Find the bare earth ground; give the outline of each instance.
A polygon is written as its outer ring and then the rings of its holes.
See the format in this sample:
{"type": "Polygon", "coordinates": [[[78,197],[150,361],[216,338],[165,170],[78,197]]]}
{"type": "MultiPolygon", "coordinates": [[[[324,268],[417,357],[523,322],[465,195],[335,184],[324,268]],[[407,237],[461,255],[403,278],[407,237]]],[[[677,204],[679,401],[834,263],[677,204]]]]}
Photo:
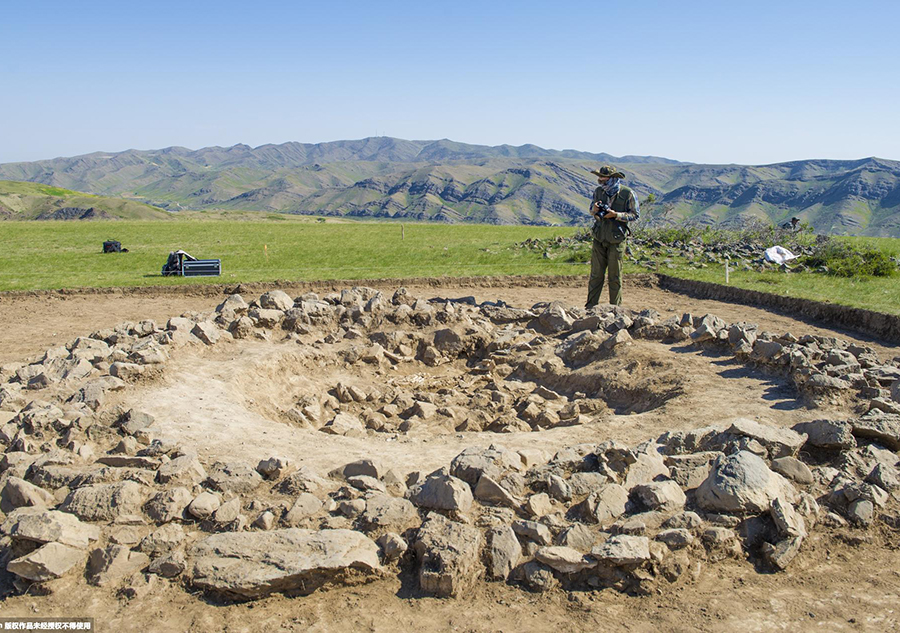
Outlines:
{"type": "MultiPolygon", "coordinates": [[[[699,630],[888,630],[900,627],[897,605],[900,594],[900,533],[883,526],[880,531],[815,532],[804,544],[803,551],[786,574],[761,574],[747,561],[726,561],[701,567],[692,579],[661,587],[659,594],[637,598],[610,591],[533,594],[498,583],[480,583],[466,600],[444,600],[420,596],[415,578],[391,578],[359,587],[340,587],[301,598],[272,597],[246,605],[216,605],[163,582],[147,596],[129,601],[73,580],[62,579],[51,597],[17,596],[0,602],[0,617],[90,616],[96,619],[97,630],[335,631],[340,630],[392,631],[699,630]]],[[[363,457],[375,457],[400,471],[429,470],[445,465],[466,446],[498,443],[511,448],[540,448],[550,453],[563,446],[614,438],[632,445],[671,429],[694,428],[744,415],[784,426],[845,410],[807,409],[784,380],[747,368],[732,359],[685,345],[636,341],[620,380],[653,395],[677,386],[679,394],[633,413],[617,406],[589,424],[534,433],[494,434],[428,430],[405,435],[381,434],[363,439],[328,435],[284,424],[276,413],[305,390],[331,388],[339,379],[365,387],[387,381],[454,381],[462,372],[448,365],[417,376],[414,369],[380,375],[363,371],[353,375],[290,373],[296,362],[297,343],[244,341],[173,355],[165,379],[138,386],[122,396],[123,402],[154,413],[163,432],[200,451],[209,462],[239,455],[249,463],[276,454],[297,456],[319,473],[363,457]]],[[[164,320],[184,312],[213,310],[223,294],[145,293],[44,294],[0,297],[0,363],[21,360],[82,335],[128,320],[164,320]]],[[[749,321],[776,333],[835,335],[872,345],[883,359],[900,355],[900,348],[747,306],[694,299],[654,287],[626,286],[627,308],[656,308],[663,316],[713,313],[728,322],[749,321]]],[[[580,306],[584,299],[583,281],[550,286],[407,286],[413,295],[425,298],[475,296],[478,301],[501,299],[518,308],[553,299],[580,306]]],[[[256,288],[243,296],[249,300],[266,290],[256,288]]],[[[282,288],[294,296],[310,288],[282,288]]]]}

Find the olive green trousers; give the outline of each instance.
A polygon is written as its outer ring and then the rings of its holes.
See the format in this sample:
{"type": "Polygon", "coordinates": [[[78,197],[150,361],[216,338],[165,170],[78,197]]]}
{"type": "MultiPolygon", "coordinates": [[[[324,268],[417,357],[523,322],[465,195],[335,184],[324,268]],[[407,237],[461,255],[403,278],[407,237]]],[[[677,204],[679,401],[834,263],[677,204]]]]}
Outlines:
{"type": "Polygon", "coordinates": [[[609,303],[615,305],[622,305],[622,263],[624,259],[626,247],[625,242],[615,243],[593,240],[590,274],[586,307],[592,307],[599,303],[607,271],[609,278],[609,303]]]}

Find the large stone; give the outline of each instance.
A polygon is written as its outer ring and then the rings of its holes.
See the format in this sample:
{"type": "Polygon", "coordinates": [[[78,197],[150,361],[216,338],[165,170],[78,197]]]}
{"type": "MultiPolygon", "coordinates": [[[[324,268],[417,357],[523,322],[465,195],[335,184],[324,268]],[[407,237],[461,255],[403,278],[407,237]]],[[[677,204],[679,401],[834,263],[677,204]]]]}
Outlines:
{"type": "Polygon", "coordinates": [[[417,506],[430,509],[452,510],[464,513],[471,508],[473,501],[472,491],[467,483],[450,475],[448,469],[444,468],[434,472],[422,482],[411,487],[407,493],[407,498],[417,506]]]}
{"type": "Polygon", "coordinates": [[[900,414],[886,414],[876,409],[871,411],[864,416],[851,422],[853,435],[863,438],[875,440],[893,450],[900,450],[900,414]]]}
{"type": "Polygon", "coordinates": [[[520,504],[508,491],[490,477],[484,474],[480,479],[474,491],[474,497],[482,502],[514,507],[520,504]]]}
{"type": "Polygon", "coordinates": [[[801,461],[793,457],[783,457],[772,461],[771,467],[773,471],[786,477],[791,480],[801,484],[807,485],[813,483],[813,475],[808,466],[801,461]]]}
{"type": "Polygon", "coordinates": [[[365,427],[358,417],[347,413],[339,413],[331,420],[324,425],[320,430],[325,433],[344,436],[348,435],[365,433],[365,427]]]}
{"type": "Polygon", "coordinates": [[[159,468],[156,476],[159,483],[166,484],[170,483],[189,487],[202,482],[207,478],[207,473],[198,459],[196,455],[187,454],[177,457],[159,468]]]}
{"type": "Polygon", "coordinates": [[[452,521],[432,512],[419,530],[418,537],[414,547],[419,563],[419,576],[420,586],[423,591],[442,597],[460,597],[475,583],[478,573],[481,544],[481,534],[476,528],[452,521]]]}
{"type": "Polygon", "coordinates": [[[51,493],[18,477],[10,476],[0,493],[0,511],[9,512],[20,507],[51,507],[55,505],[56,501],[51,493]]]}
{"type": "Polygon", "coordinates": [[[85,551],[55,542],[50,542],[26,555],[10,561],[6,566],[7,571],[29,580],[39,582],[51,580],[61,577],[74,568],[83,564],[86,557],[85,551]]]}
{"type": "MultiPolygon", "coordinates": [[[[604,474],[597,472],[575,472],[565,483],[565,487],[571,497],[582,497],[598,490],[609,482],[609,478],[604,474]]],[[[562,495],[565,491],[561,489],[558,493],[562,495]]]]}
{"type": "Polygon", "coordinates": [[[500,580],[506,580],[512,571],[518,564],[522,556],[522,548],[514,531],[508,525],[492,527],[488,532],[489,545],[487,574],[489,578],[500,580]]]}
{"type": "Polygon", "coordinates": [[[317,497],[310,493],[305,492],[299,494],[292,507],[285,515],[284,520],[287,525],[292,526],[296,526],[302,521],[318,513],[323,508],[323,502],[317,497]]]}
{"type": "Polygon", "coordinates": [[[143,553],[131,551],[128,547],[113,544],[106,547],[96,549],[91,552],[88,567],[90,584],[101,586],[113,584],[126,577],[146,567],[150,562],[149,557],[143,553]]]}
{"type": "Polygon", "coordinates": [[[91,541],[99,540],[100,530],[98,526],[82,523],[75,515],[53,510],[43,510],[39,508],[22,508],[9,514],[0,529],[5,534],[15,539],[21,539],[41,543],[56,542],[78,548],[86,549],[91,541]]]}
{"type": "Polygon", "coordinates": [[[681,549],[692,544],[695,539],[689,530],[685,528],[671,528],[658,532],[655,539],[663,543],[672,550],[681,549]]]}
{"type": "Polygon", "coordinates": [[[188,514],[197,519],[202,520],[211,517],[220,506],[221,502],[218,496],[214,492],[204,491],[195,497],[189,504],[187,508],[188,514]]]}
{"type": "Polygon", "coordinates": [[[538,318],[539,323],[547,330],[551,333],[556,333],[570,329],[574,323],[574,319],[569,315],[562,304],[558,302],[552,302],[538,318]]]}
{"type": "Polygon", "coordinates": [[[783,539],[773,546],[767,543],[763,548],[763,553],[772,565],[783,571],[797,555],[803,540],[802,537],[796,536],[783,539]]]}
{"type": "Polygon", "coordinates": [[[466,482],[472,486],[476,486],[482,475],[487,475],[495,481],[500,481],[505,473],[511,470],[519,470],[522,464],[520,456],[515,452],[498,445],[492,445],[488,448],[474,447],[467,447],[451,461],[450,474],[466,482]]]}
{"type": "Polygon", "coordinates": [[[364,524],[373,529],[388,529],[395,532],[401,532],[419,523],[419,516],[415,507],[410,501],[383,494],[376,493],[366,499],[366,508],[361,517],[364,524]]]}
{"type": "Polygon", "coordinates": [[[663,481],[639,485],[632,489],[632,494],[645,506],[650,510],[669,512],[683,509],[686,500],[686,496],[678,484],[670,479],[663,481]]]}
{"type": "Polygon", "coordinates": [[[534,521],[524,520],[519,520],[512,523],[512,528],[515,533],[520,536],[528,539],[540,545],[550,545],[552,542],[552,534],[549,528],[542,523],[534,521]]]}
{"type": "Polygon", "coordinates": [[[852,432],[852,427],[847,421],[822,419],[798,424],[793,427],[795,431],[807,435],[807,443],[818,448],[840,450],[854,448],[857,444],[852,432]]]}
{"type": "Polygon", "coordinates": [[[649,538],[642,536],[616,535],[611,537],[602,544],[593,548],[590,555],[599,561],[616,565],[628,566],[640,564],[650,559],[649,538]]]}
{"type": "Polygon", "coordinates": [[[557,571],[564,574],[573,574],[596,565],[595,561],[590,559],[577,550],[563,546],[541,547],[535,554],[535,559],[557,571]]]}
{"type": "Polygon", "coordinates": [[[262,532],[223,533],[210,536],[194,545],[189,552],[189,558],[193,560],[190,576],[193,586],[218,594],[239,599],[256,599],[274,592],[285,592],[307,595],[327,583],[352,583],[371,580],[381,575],[377,544],[362,533],[344,529],[314,531],[296,528],[262,532]]]}
{"type": "Polygon", "coordinates": [[[259,297],[259,305],[264,309],[270,309],[286,311],[294,307],[294,300],[286,293],[280,290],[268,291],[259,297]]]}
{"type": "Polygon", "coordinates": [[[635,462],[629,465],[623,485],[629,490],[637,485],[649,483],[658,478],[669,478],[670,474],[665,462],[664,458],[657,450],[657,445],[650,444],[635,454],[635,462]]]}
{"type": "Polygon", "coordinates": [[[216,462],[210,470],[206,482],[208,486],[215,490],[240,494],[249,493],[256,489],[263,481],[261,475],[252,467],[247,464],[216,462]]]}
{"type": "Polygon", "coordinates": [[[524,506],[526,513],[533,517],[539,518],[552,513],[554,509],[550,496],[546,493],[539,493],[529,497],[524,506]]]}
{"type": "Polygon", "coordinates": [[[714,512],[733,513],[759,513],[768,511],[772,501],[780,497],[793,502],[796,498],[796,491],[791,484],[780,475],[771,471],[762,459],[749,451],[741,451],[735,454],[719,460],[708,477],[696,491],[696,502],[703,509],[714,512]]]}
{"type": "Polygon", "coordinates": [[[385,469],[381,462],[373,459],[364,459],[346,464],[342,467],[335,470],[331,474],[345,479],[357,476],[366,476],[381,479],[385,473],[385,469]]]}
{"type": "Polygon", "coordinates": [[[764,425],[746,418],[740,418],[733,421],[726,433],[750,438],[756,440],[767,449],[771,459],[789,456],[795,456],[807,438],[791,430],[764,425]]]}
{"type": "Polygon", "coordinates": [[[772,503],[770,509],[770,514],[780,534],[785,537],[806,537],[807,533],[803,517],[797,512],[791,504],[777,497],[772,503]]]}
{"type": "Polygon", "coordinates": [[[557,544],[583,552],[589,552],[594,545],[597,539],[597,535],[587,527],[579,522],[561,532],[557,538],[557,544]]]}
{"type": "Polygon", "coordinates": [[[134,409],[132,409],[124,414],[119,424],[122,431],[128,435],[134,435],[152,425],[156,419],[153,416],[145,412],[134,409]]]}
{"type": "Polygon", "coordinates": [[[83,520],[96,521],[107,521],[112,520],[121,515],[128,515],[139,514],[144,500],[144,493],[141,485],[130,480],[111,484],[100,484],[84,486],[72,491],[61,505],[60,510],[73,513],[83,520]]]}
{"type": "Polygon", "coordinates": [[[206,345],[213,345],[218,342],[221,336],[220,331],[216,324],[210,321],[204,321],[196,324],[190,332],[206,345]]]}
{"type": "Polygon", "coordinates": [[[194,498],[190,491],[186,488],[182,487],[177,487],[172,489],[159,492],[150,499],[145,505],[145,509],[149,517],[158,523],[166,523],[178,519],[184,518],[186,508],[191,504],[194,498]]]}
{"type": "Polygon", "coordinates": [[[624,514],[628,500],[628,491],[624,487],[617,484],[606,484],[589,496],[584,502],[585,518],[603,524],[615,519],[624,514]]]}
{"type": "MultiPolygon", "coordinates": [[[[240,294],[232,294],[227,297],[224,302],[217,306],[216,312],[229,312],[238,315],[246,314],[249,306],[240,294]]],[[[170,325],[172,320],[170,318],[170,325]]]]}
{"type": "Polygon", "coordinates": [[[142,539],[140,543],[139,549],[143,552],[154,557],[167,554],[178,548],[185,539],[185,534],[183,528],[178,523],[169,523],[162,526],[142,539]]]}

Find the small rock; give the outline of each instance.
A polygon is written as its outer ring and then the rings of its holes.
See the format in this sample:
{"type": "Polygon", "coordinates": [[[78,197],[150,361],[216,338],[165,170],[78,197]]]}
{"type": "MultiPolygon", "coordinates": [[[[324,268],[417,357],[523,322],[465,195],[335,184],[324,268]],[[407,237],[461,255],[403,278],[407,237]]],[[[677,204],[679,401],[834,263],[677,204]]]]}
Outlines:
{"type": "Polygon", "coordinates": [[[419,507],[436,509],[453,510],[464,513],[471,508],[473,501],[473,496],[468,484],[450,475],[448,469],[444,468],[434,472],[422,482],[411,487],[407,494],[408,498],[419,507]]]}
{"type": "Polygon", "coordinates": [[[642,536],[616,535],[611,537],[602,544],[593,548],[590,555],[598,560],[616,565],[634,565],[642,563],[650,558],[649,545],[649,538],[642,536]]]}
{"type": "Polygon", "coordinates": [[[680,528],[674,528],[661,531],[655,536],[656,540],[666,544],[669,548],[674,550],[686,547],[693,543],[694,538],[688,529],[680,528]]]}
{"type": "Polygon", "coordinates": [[[683,509],[686,500],[686,496],[677,483],[671,480],[660,481],[636,486],[632,489],[632,493],[648,509],[666,512],[675,511],[683,509]]]}
{"type": "Polygon", "coordinates": [[[385,559],[389,561],[394,561],[399,559],[407,550],[408,546],[405,540],[397,534],[392,532],[388,532],[380,537],[376,542],[381,548],[385,559]]]}
{"type": "Polygon", "coordinates": [[[541,547],[535,554],[536,560],[561,573],[566,574],[572,574],[593,567],[596,563],[585,556],[580,552],[574,549],[562,546],[541,547]]]}
{"type": "Polygon", "coordinates": [[[540,493],[530,496],[525,505],[525,510],[530,516],[538,518],[545,516],[553,512],[553,506],[549,496],[547,493],[540,493]]]}
{"type": "Polygon", "coordinates": [[[539,522],[523,520],[519,520],[512,523],[512,528],[515,533],[523,538],[527,538],[541,545],[550,545],[552,542],[552,534],[547,526],[539,522]]]}
{"type": "Polygon", "coordinates": [[[272,480],[280,478],[285,472],[289,466],[289,459],[282,457],[273,456],[267,459],[261,460],[257,465],[256,469],[264,478],[272,480]]]}
{"type": "Polygon", "coordinates": [[[518,564],[522,556],[522,548],[514,531],[508,525],[492,527],[488,532],[488,540],[489,544],[487,573],[489,578],[500,580],[506,580],[512,571],[518,564]]]}
{"type": "Polygon", "coordinates": [[[270,530],[274,527],[276,520],[275,514],[271,510],[266,510],[260,514],[258,518],[253,522],[253,526],[263,530],[270,530]]]}
{"type": "Polygon", "coordinates": [[[801,484],[806,485],[812,484],[814,480],[812,473],[808,466],[799,460],[793,457],[782,457],[772,461],[771,467],[773,471],[782,475],[789,479],[801,484]]]}
{"type": "Polygon", "coordinates": [[[139,548],[141,551],[155,557],[166,554],[178,548],[185,539],[185,535],[184,531],[180,525],[175,523],[169,523],[159,528],[155,531],[144,538],[141,542],[139,548]]]}
{"type": "Polygon", "coordinates": [[[860,498],[850,503],[847,510],[847,515],[850,520],[859,525],[866,526],[870,525],[874,516],[874,506],[873,502],[867,499],[860,498]]]}
{"type": "Polygon", "coordinates": [[[219,497],[214,493],[208,491],[204,491],[195,497],[190,503],[187,508],[187,512],[196,519],[203,520],[212,516],[221,504],[219,497]]]}
{"type": "Polygon", "coordinates": [[[145,504],[144,508],[150,518],[159,523],[167,523],[174,520],[184,518],[185,511],[188,506],[193,500],[193,496],[187,488],[181,487],[172,488],[158,493],[145,504]]]}
{"type": "Polygon", "coordinates": [[[539,563],[533,561],[525,564],[523,568],[523,579],[525,584],[531,591],[542,592],[547,592],[552,590],[557,587],[559,583],[551,571],[539,563]]]}
{"type": "Polygon", "coordinates": [[[314,495],[310,493],[301,493],[297,498],[291,508],[286,514],[284,518],[285,525],[294,526],[298,525],[304,520],[318,513],[323,508],[323,502],[314,495]]]}
{"type": "Polygon", "coordinates": [[[127,547],[119,545],[110,545],[105,548],[98,548],[91,552],[88,565],[89,583],[98,586],[106,586],[114,583],[146,567],[150,562],[149,557],[142,553],[132,551],[127,547]]]}
{"type": "Polygon", "coordinates": [[[596,534],[584,525],[580,523],[577,523],[562,531],[557,538],[557,544],[577,550],[581,552],[589,552],[593,547],[597,539],[596,534]]]}

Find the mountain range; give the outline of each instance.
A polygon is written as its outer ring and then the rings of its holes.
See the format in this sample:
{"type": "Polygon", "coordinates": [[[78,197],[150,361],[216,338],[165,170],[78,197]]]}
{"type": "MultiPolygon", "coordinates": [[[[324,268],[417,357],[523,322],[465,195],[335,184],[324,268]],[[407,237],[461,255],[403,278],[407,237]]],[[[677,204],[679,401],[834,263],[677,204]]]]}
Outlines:
{"type": "MultiPolygon", "coordinates": [[[[157,150],[132,150],[0,165],[0,179],[29,182],[145,203],[172,212],[187,210],[240,210],[374,218],[504,224],[587,225],[587,204],[596,182],[587,169],[611,162],[620,168],[642,203],[642,221],[650,225],[682,223],[738,227],[751,222],[782,223],[795,215],[821,233],[900,237],[900,162],[876,158],[853,160],[806,160],[760,166],[691,164],[654,156],[616,156],[572,150],[551,150],[532,145],[481,146],[449,141],[412,141],[386,137],[312,144],[294,142],[253,148],[243,144],[192,150],[178,146],[157,150]]],[[[0,217],[25,217],[6,206],[0,198],[0,217]]]]}

